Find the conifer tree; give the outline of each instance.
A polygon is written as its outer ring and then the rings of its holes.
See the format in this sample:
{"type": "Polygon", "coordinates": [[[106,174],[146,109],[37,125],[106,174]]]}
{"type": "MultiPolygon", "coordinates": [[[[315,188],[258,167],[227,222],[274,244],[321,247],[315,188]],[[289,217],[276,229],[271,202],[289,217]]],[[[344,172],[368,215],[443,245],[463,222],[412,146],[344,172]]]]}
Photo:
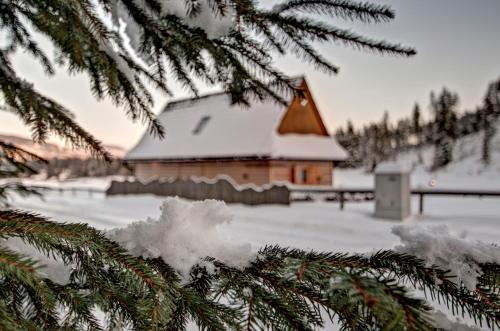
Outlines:
{"type": "Polygon", "coordinates": [[[431,92],[431,108],[435,116],[433,132],[433,140],[435,147],[434,159],[433,164],[433,169],[437,169],[441,167],[445,166],[453,160],[453,152],[454,142],[457,137],[457,130],[456,125],[457,121],[456,108],[458,104],[458,95],[449,91],[448,89],[444,88],[438,98],[431,92]]]}
{"type": "Polygon", "coordinates": [[[421,123],[421,114],[420,107],[417,102],[415,105],[413,109],[412,118],[412,132],[414,135],[416,139],[416,143],[417,145],[421,145],[422,141],[422,131],[423,131],[421,123]]]}
{"type": "Polygon", "coordinates": [[[385,111],[381,122],[371,124],[362,132],[365,137],[365,142],[361,144],[366,146],[364,158],[365,168],[370,172],[374,172],[378,164],[386,159],[391,155],[393,134],[389,121],[389,115],[387,111],[385,111]]]}
{"type": "Polygon", "coordinates": [[[347,135],[343,128],[341,127],[339,127],[335,132],[335,137],[337,141],[342,147],[348,151],[349,151],[350,143],[348,140],[347,135]]]}
{"type": "Polygon", "coordinates": [[[350,153],[352,165],[354,166],[359,165],[359,164],[361,160],[360,155],[360,133],[356,130],[355,129],[353,124],[351,120],[348,120],[347,127],[347,132],[346,134],[348,139],[350,140],[348,152],[350,153]]]}
{"type": "Polygon", "coordinates": [[[358,165],[361,159],[360,156],[360,137],[358,132],[354,128],[352,121],[348,119],[346,130],[339,128],[336,132],[335,136],[339,144],[346,149],[349,155],[348,165],[352,167],[358,165]]]}
{"type": "Polygon", "coordinates": [[[379,138],[378,136],[379,146],[378,151],[379,155],[379,159],[382,161],[387,159],[391,154],[392,150],[391,135],[391,126],[389,122],[389,114],[387,110],[384,113],[378,132],[379,138]]]}
{"type": "Polygon", "coordinates": [[[370,173],[374,172],[376,168],[380,161],[380,144],[379,137],[380,139],[379,129],[379,125],[371,123],[367,128],[365,133],[366,137],[366,141],[367,147],[366,152],[365,167],[370,173]]]}
{"type": "Polygon", "coordinates": [[[458,125],[458,130],[459,136],[465,136],[479,131],[480,122],[481,114],[480,116],[481,109],[478,108],[474,111],[467,111],[459,118],[458,125]]]}
{"type": "Polygon", "coordinates": [[[480,112],[480,120],[481,128],[483,131],[482,154],[482,160],[485,165],[489,164],[491,160],[490,147],[492,138],[495,134],[496,130],[496,121],[500,113],[500,81],[494,82],[489,85],[486,96],[485,95],[483,107],[477,112],[480,112]]]}
{"type": "MultiPolygon", "coordinates": [[[[0,214],[0,330],[185,330],[189,320],[205,330],[311,330],[323,326],[327,318],[339,324],[341,329],[360,330],[388,329],[397,330],[428,330],[433,328],[429,303],[412,295],[411,289],[417,287],[437,298],[445,300],[454,313],[466,312],[479,323],[498,326],[498,265],[480,264],[481,274],[475,290],[451,281],[449,273],[410,255],[388,251],[380,251],[370,256],[311,252],[271,246],[261,249],[248,267],[238,270],[210,257],[191,270],[189,281],[181,280],[178,272],[160,258],[133,256],[102,233],[85,224],[59,223],[31,213],[3,208],[0,214]],[[36,260],[6,247],[6,240],[19,240],[50,258],[57,258],[68,267],[69,279],[59,283],[42,273],[36,260]]],[[[252,98],[271,98],[283,102],[283,92],[299,93],[293,81],[272,65],[270,52],[285,53],[289,51],[331,74],[338,69],[316,51],[312,42],[340,42],[369,50],[406,56],[414,54],[414,49],[366,38],[306,16],[312,14],[374,23],[392,19],[395,14],[387,6],[343,0],[287,0],[270,9],[261,8],[252,0],[186,1],[185,12],[165,7],[168,2],[160,0],[2,0],[0,4],[0,32],[8,36],[8,43],[0,49],[0,91],[3,109],[12,112],[31,129],[34,141],[43,142],[51,133],[63,138],[75,147],[84,148],[103,158],[107,157],[101,143],[80,126],[67,108],[39,92],[32,84],[17,75],[9,60],[15,50],[27,51],[39,61],[49,75],[54,72],[53,62],[36,43],[36,32],[49,38],[57,52],[56,61],[71,72],[88,74],[91,88],[97,98],[108,98],[124,108],[130,118],[143,120],[160,138],[164,133],[151,111],[152,99],[146,84],[150,83],[168,93],[167,77],[183,84],[197,94],[195,79],[222,86],[235,102],[246,103],[252,98]],[[210,14],[221,19],[228,16],[231,23],[222,35],[206,31],[197,19],[207,8],[210,14]],[[116,21],[121,18],[127,21],[127,30],[136,32],[130,46],[136,51],[134,56],[125,45],[125,39],[99,15],[100,10],[116,21]]],[[[32,172],[25,161],[38,158],[16,146],[0,143],[0,175],[4,177],[32,172]]]]}
{"type": "Polygon", "coordinates": [[[404,118],[399,120],[398,121],[396,126],[394,129],[394,135],[395,145],[396,151],[407,148],[409,143],[408,143],[410,135],[413,129],[408,118],[404,118]]]}
{"type": "Polygon", "coordinates": [[[360,147],[359,151],[363,167],[367,170],[371,169],[370,168],[370,163],[372,159],[371,146],[370,126],[369,125],[365,125],[361,131],[360,146],[360,147]]]}

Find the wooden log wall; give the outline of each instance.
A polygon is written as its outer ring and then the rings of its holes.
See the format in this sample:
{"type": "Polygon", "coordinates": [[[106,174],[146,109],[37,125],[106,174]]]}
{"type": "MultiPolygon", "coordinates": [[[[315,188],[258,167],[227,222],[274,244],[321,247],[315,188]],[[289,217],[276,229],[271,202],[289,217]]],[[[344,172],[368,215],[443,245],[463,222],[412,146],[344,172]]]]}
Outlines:
{"type": "Polygon", "coordinates": [[[148,194],[152,194],[160,196],[177,196],[192,200],[198,200],[211,199],[222,200],[228,203],[240,203],[248,205],[275,204],[290,204],[290,191],[286,186],[280,185],[276,185],[261,189],[250,187],[240,189],[235,187],[228,179],[220,178],[213,182],[208,182],[179,179],[172,181],[162,181],[154,180],[147,183],[143,183],[139,181],[113,181],[110,186],[106,191],[106,195],[148,194]]]}

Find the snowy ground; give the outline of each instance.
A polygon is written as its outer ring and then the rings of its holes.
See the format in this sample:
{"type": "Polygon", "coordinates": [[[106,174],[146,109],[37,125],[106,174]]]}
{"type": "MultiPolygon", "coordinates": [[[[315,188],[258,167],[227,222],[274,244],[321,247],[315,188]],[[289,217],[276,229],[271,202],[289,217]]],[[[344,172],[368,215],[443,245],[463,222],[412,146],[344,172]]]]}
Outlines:
{"type": "MultiPolygon", "coordinates": [[[[398,237],[391,232],[392,227],[401,223],[373,218],[374,202],[351,202],[346,204],[345,210],[341,211],[337,202],[315,202],[296,202],[288,206],[280,206],[276,205],[251,207],[237,204],[227,206],[233,218],[231,223],[224,223],[217,226],[218,238],[234,243],[250,243],[254,251],[265,244],[276,244],[314,250],[363,253],[385,248],[392,248],[401,243],[398,237]]],[[[13,207],[38,212],[59,221],[72,222],[86,222],[95,227],[104,230],[124,227],[133,222],[149,218],[158,219],[160,212],[159,207],[166,198],[149,195],[121,196],[107,197],[102,193],[60,191],[46,191],[43,200],[37,197],[15,197],[11,202],[13,207]]],[[[469,242],[500,243],[500,198],[425,197],[425,214],[420,216],[415,215],[402,223],[418,228],[422,227],[447,226],[446,231],[457,238],[467,238],[469,242]]],[[[32,185],[41,184],[54,187],[84,187],[102,190],[107,186],[109,179],[81,179],[63,183],[31,181],[32,185]]],[[[356,175],[356,171],[351,170],[337,173],[343,175],[345,180],[350,176],[363,186],[373,181],[372,176],[356,175]]],[[[413,212],[418,209],[418,201],[414,198],[412,202],[413,212]]],[[[460,326],[453,324],[442,324],[451,330],[460,326]]],[[[329,325],[325,330],[337,330],[335,326],[329,325]]],[[[449,257],[456,258],[453,247],[449,257]]],[[[194,244],[199,244],[196,235],[192,239],[194,244]]],[[[438,308],[450,315],[443,305],[438,308]]],[[[472,324],[471,320],[465,319],[468,324],[472,324]]],[[[462,330],[474,330],[468,328],[462,330]]]]}
{"type": "MultiPolygon", "coordinates": [[[[238,204],[228,205],[229,211],[233,216],[232,223],[212,222],[217,225],[216,239],[232,243],[249,243],[254,251],[266,244],[276,244],[314,250],[363,253],[385,248],[392,248],[401,244],[400,238],[391,232],[392,227],[401,223],[373,218],[374,202],[348,202],[344,211],[340,210],[337,202],[311,202],[295,202],[288,206],[271,205],[250,207],[238,204]]],[[[408,234],[415,233],[422,238],[431,237],[432,242],[415,240],[408,245],[408,241],[402,243],[411,250],[413,243],[418,252],[426,251],[426,257],[432,256],[432,261],[444,261],[445,266],[461,271],[461,252],[468,249],[478,252],[477,248],[486,247],[476,242],[500,244],[500,198],[452,197],[439,197],[425,196],[425,215],[414,215],[403,223],[411,227],[395,232],[408,234]],[[443,234],[436,242],[432,236],[443,234]],[[434,227],[430,230],[420,230],[428,227],[434,227]]],[[[43,200],[36,197],[14,197],[13,207],[38,212],[59,221],[72,222],[86,222],[99,229],[122,228],[133,222],[149,218],[158,219],[160,214],[159,208],[165,198],[146,195],[106,197],[103,193],[76,191],[45,191],[43,200]]],[[[398,155],[394,160],[412,170],[411,178],[412,188],[429,187],[431,181],[435,188],[479,190],[500,190],[500,129],[492,142],[492,164],[486,168],[479,160],[480,135],[473,135],[461,139],[455,146],[455,161],[446,168],[436,172],[429,172],[433,152],[432,147],[423,148],[420,152],[412,151],[398,155]]],[[[373,188],[373,175],[365,173],[362,169],[334,169],[334,182],[336,187],[355,188],[373,188]]],[[[61,182],[31,179],[26,184],[68,188],[91,188],[104,191],[111,179],[88,178],[61,182]]],[[[181,226],[176,228],[181,235],[174,235],[174,240],[190,247],[196,246],[204,253],[201,237],[206,241],[207,233],[203,228],[190,238],[181,226]]],[[[500,262],[500,251],[488,245],[494,260],[500,262]]],[[[447,330],[473,330],[445,322],[447,330]]],[[[418,210],[418,202],[415,197],[411,202],[414,213],[418,210]]],[[[160,235],[156,240],[151,240],[153,246],[163,245],[160,235]]],[[[442,305],[438,307],[450,317],[450,312],[442,305]]],[[[205,214],[196,215],[204,223],[205,214]]],[[[140,239],[141,243],[148,245],[148,240],[140,239]]],[[[187,225],[191,231],[198,226],[187,225]]],[[[168,252],[170,247],[159,247],[168,252]]],[[[327,330],[337,330],[330,325],[327,330]]],[[[188,215],[187,220],[193,219],[192,215],[188,215]]],[[[217,245],[208,245],[211,249],[217,245]]],[[[473,323],[466,319],[467,324],[473,323]]]]}
{"type": "MultiPolygon", "coordinates": [[[[221,225],[219,231],[231,239],[250,243],[256,248],[266,244],[276,244],[330,251],[363,252],[381,248],[390,248],[398,243],[398,238],[391,234],[391,229],[397,222],[373,218],[373,202],[347,203],[345,211],[340,211],[337,202],[297,202],[287,206],[261,206],[251,207],[238,204],[228,205],[234,217],[232,223],[221,225]]],[[[87,222],[98,229],[107,229],[124,226],[134,221],[159,217],[159,207],[164,198],[149,195],[105,197],[103,193],[67,192],[48,191],[42,200],[37,197],[22,198],[17,196],[12,202],[14,207],[38,212],[60,221],[77,222],[87,222]]],[[[403,223],[421,226],[448,225],[451,230],[464,235],[473,240],[480,240],[487,243],[500,243],[500,198],[425,197],[425,214],[421,216],[414,216],[403,223]]],[[[414,212],[418,207],[416,198],[412,201],[414,212]]]]}

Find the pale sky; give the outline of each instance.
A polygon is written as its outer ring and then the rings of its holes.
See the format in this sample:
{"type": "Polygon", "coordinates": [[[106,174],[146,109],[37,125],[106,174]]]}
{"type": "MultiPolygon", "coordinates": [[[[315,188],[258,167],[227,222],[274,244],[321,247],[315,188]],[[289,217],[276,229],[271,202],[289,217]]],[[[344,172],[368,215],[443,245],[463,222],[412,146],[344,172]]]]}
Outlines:
{"type": "MultiPolygon", "coordinates": [[[[396,20],[378,25],[367,25],[338,22],[338,26],[347,27],[371,37],[384,39],[415,47],[419,53],[413,58],[385,56],[350,49],[341,45],[319,46],[324,55],[341,69],[337,76],[328,76],[291,57],[276,59],[277,66],[290,75],[305,74],[327,126],[331,132],[351,119],[357,127],[382,117],[384,110],[388,110],[392,119],[407,116],[416,101],[421,104],[425,116],[429,116],[428,103],[430,90],[440,90],[444,85],[460,94],[460,109],[472,109],[479,105],[489,82],[500,77],[500,0],[385,0],[377,2],[391,4],[396,13],[396,20]]],[[[109,100],[97,102],[90,92],[87,78],[83,75],[69,77],[63,68],[59,68],[55,77],[46,78],[41,67],[24,54],[18,54],[12,59],[19,75],[34,83],[37,89],[60,102],[74,112],[80,124],[105,143],[115,144],[128,148],[135,144],[145,129],[144,125],[128,120],[121,109],[114,107],[109,100]]],[[[0,111],[0,133],[10,133],[27,136],[30,132],[12,115],[0,111]]],[[[154,92],[156,98],[155,113],[159,111],[169,99],[160,93],[154,92]]],[[[175,98],[186,97],[187,93],[177,88],[175,98]]]]}

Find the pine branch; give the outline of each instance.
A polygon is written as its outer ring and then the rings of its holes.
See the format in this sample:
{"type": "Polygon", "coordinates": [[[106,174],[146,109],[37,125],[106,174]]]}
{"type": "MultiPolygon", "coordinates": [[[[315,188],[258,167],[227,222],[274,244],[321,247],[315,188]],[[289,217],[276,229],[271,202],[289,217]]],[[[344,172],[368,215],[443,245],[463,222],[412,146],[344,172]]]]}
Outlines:
{"type": "Polygon", "coordinates": [[[246,269],[237,269],[210,258],[191,269],[190,281],[182,281],[177,272],[160,258],[146,259],[131,256],[122,248],[85,224],[63,224],[51,222],[37,215],[15,211],[0,211],[0,238],[18,237],[48,256],[54,256],[73,268],[67,286],[39,277],[34,262],[7,250],[0,251],[0,273],[5,281],[0,281],[0,289],[11,288],[10,291],[1,290],[0,302],[8,303],[6,313],[13,320],[29,323],[36,321],[45,325],[64,325],[71,329],[99,329],[101,325],[92,312],[93,305],[99,307],[107,317],[110,327],[118,329],[126,326],[132,329],[156,328],[184,329],[190,319],[204,329],[297,329],[306,330],[324,326],[324,313],[343,329],[404,329],[425,330],[433,328],[428,315],[430,307],[425,301],[411,297],[410,288],[422,287],[430,294],[432,301],[442,298],[450,301],[454,313],[460,308],[479,322],[485,320],[488,326],[498,325],[498,265],[490,264],[482,266],[485,271],[480,278],[476,292],[467,292],[450,281],[448,273],[438,268],[426,266],[423,261],[409,255],[384,250],[371,256],[310,252],[273,246],[264,247],[246,269]],[[56,303],[68,308],[63,318],[54,318],[50,307],[55,307],[56,303]],[[20,309],[25,296],[30,303],[28,313],[20,309]],[[207,269],[206,264],[213,264],[214,268],[207,269]]]}
{"type": "Polygon", "coordinates": [[[90,295],[86,295],[69,286],[63,286],[55,283],[48,279],[45,279],[45,281],[57,299],[63,306],[66,310],[65,315],[61,322],[64,328],[71,329],[89,329],[98,331],[99,330],[103,330],[98,319],[93,313],[94,303],[90,295]]]}
{"type": "MultiPolygon", "coordinates": [[[[53,299],[68,307],[68,316],[62,320],[54,319],[51,323],[75,325],[86,325],[90,328],[98,322],[94,317],[89,311],[96,305],[105,313],[116,316],[120,320],[124,319],[138,328],[145,328],[153,324],[166,325],[170,319],[174,301],[171,286],[157,272],[141,260],[128,255],[124,249],[107,239],[99,232],[84,224],[64,224],[52,222],[33,214],[16,211],[0,211],[0,238],[19,238],[48,257],[55,257],[74,268],[68,285],[53,284],[46,280],[41,283],[52,284],[47,291],[53,299]],[[162,298],[157,305],[159,313],[153,317],[147,312],[153,298],[162,298]],[[137,307],[133,307],[132,302],[144,301],[137,307]]],[[[31,292],[33,307],[51,307],[43,300],[38,300],[33,294],[40,292],[33,280],[24,287],[31,292]]],[[[14,256],[14,264],[11,263],[12,272],[23,272],[21,268],[23,260],[14,256]]],[[[28,272],[35,274],[35,269],[28,263],[22,276],[28,272]]],[[[48,316],[55,316],[55,314],[45,312],[36,308],[48,316]]],[[[24,319],[31,320],[30,314],[24,319]]],[[[5,271],[0,273],[8,275],[5,271]]]]}
{"type": "Polygon", "coordinates": [[[27,295],[31,300],[31,305],[26,306],[27,314],[34,314],[34,322],[40,323],[39,325],[50,328],[54,326],[55,322],[55,300],[50,290],[36,272],[35,262],[16,253],[10,250],[0,247],[0,273],[4,282],[14,282],[25,289],[27,295]]]}
{"type": "Polygon", "coordinates": [[[303,42],[310,48],[310,41],[327,41],[334,42],[339,41],[350,47],[367,50],[383,54],[387,54],[407,56],[413,56],[417,52],[412,48],[390,43],[383,41],[377,41],[354,33],[350,31],[330,26],[321,22],[316,22],[310,19],[286,15],[279,13],[269,12],[271,13],[264,13],[265,17],[275,24],[280,29],[290,38],[302,39],[305,38],[303,42]]]}
{"type": "Polygon", "coordinates": [[[90,80],[90,89],[98,99],[109,98],[118,106],[123,106],[127,115],[133,120],[140,120],[147,124],[152,134],[162,137],[164,132],[151,110],[153,101],[145,81],[169,94],[169,88],[166,83],[167,76],[180,83],[196,95],[198,90],[194,80],[198,79],[210,85],[220,85],[230,94],[233,102],[247,104],[250,97],[271,98],[279,102],[285,102],[282,93],[293,94],[301,93],[289,83],[289,78],[274,66],[269,55],[273,50],[283,55],[289,51],[327,73],[334,73],[339,69],[316,50],[312,43],[316,40],[329,43],[339,41],[350,46],[386,54],[410,56],[415,53],[413,49],[394,44],[372,40],[345,30],[292,14],[299,12],[376,23],[395,18],[392,11],[388,6],[343,0],[291,0],[278,5],[280,12],[261,10],[252,0],[208,0],[209,9],[216,18],[234,18],[234,25],[223,35],[211,38],[203,28],[193,26],[189,19],[195,20],[201,9],[200,3],[187,1],[187,16],[170,14],[161,1],[103,0],[96,2],[89,0],[47,0],[43,1],[23,0],[10,0],[0,10],[0,29],[9,36],[9,44],[0,54],[0,90],[8,107],[30,128],[36,141],[44,141],[49,133],[65,139],[75,147],[87,149],[97,155],[108,157],[99,141],[77,125],[69,111],[51,99],[38,93],[34,87],[18,77],[7,59],[13,51],[20,48],[29,52],[40,61],[48,74],[52,74],[54,70],[50,60],[37,45],[32,31],[45,35],[52,43],[58,55],[56,62],[65,66],[70,73],[88,73],[90,80]],[[123,46],[123,38],[111,29],[98,13],[98,6],[110,15],[115,15],[113,8],[118,7],[127,15],[128,25],[137,27],[139,44],[136,55],[146,60],[151,66],[139,65],[123,46]],[[268,87],[269,83],[280,87],[279,94],[268,87]]]}
{"type": "MultiPolygon", "coordinates": [[[[22,121],[32,129],[32,133],[33,139],[37,142],[44,142],[49,134],[52,133],[66,140],[74,146],[80,148],[86,149],[96,156],[100,156],[106,159],[110,159],[109,155],[103,148],[101,143],[76,123],[71,113],[61,105],[54,101],[45,97],[34,90],[30,84],[22,81],[12,74],[2,70],[2,66],[0,66],[0,91],[2,92],[10,111],[19,116],[22,121]]],[[[0,62],[2,59],[0,51],[0,62]]]]}
{"type": "MultiPolygon", "coordinates": [[[[319,278],[318,272],[323,275],[323,279],[336,270],[353,270],[365,270],[378,279],[382,277],[387,280],[393,275],[400,281],[408,283],[414,287],[421,287],[429,293],[432,300],[440,301],[444,299],[454,313],[466,313],[473,318],[480,324],[484,321],[489,325],[498,325],[500,320],[497,312],[498,296],[487,294],[488,300],[483,299],[476,293],[468,291],[462,286],[458,286],[450,280],[451,276],[445,271],[435,268],[427,267],[422,260],[409,255],[388,251],[381,251],[369,258],[357,255],[305,252],[293,249],[285,249],[278,247],[265,247],[260,253],[265,259],[259,259],[253,267],[257,270],[272,270],[279,269],[287,258],[300,264],[294,264],[294,270],[301,270],[301,266],[307,261],[307,268],[299,273],[301,278],[306,279],[308,275],[307,272],[311,272],[319,278]]],[[[491,268],[487,277],[498,277],[498,274],[493,274],[499,269],[491,268]]],[[[423,306],[416,311],[424,308],[424,312],[428,309],[423,306]]],[[[477,287],[482,288],[484,284],[480,283],[477,287]]]]}
{"type": "Polygon", "coordinates": [[[364,2],[357,2],[342,0],[291,0],[277,5],[273,8],[276,13],[283,13],[296,11],[304,13],[310,13],[323,14],[350,20],[359,20],[366,23],[372,22],[376,23],[388,21],[395,18],[395,12],[388,6],[375,4],[364,2]]]}
{"type": "MultiPolygon", "coordinates": [[[[46,163],[46,161],[38,156],[26,150],[6,142],[0,140],[0,179],[5,178],[7,179],[15,177],[29,176],[37,173],[37,170],[32,167],[29,163],[37,162],[46,163]]],[[[40,196],[40,193],[35,189],[27,187],[19,182],[13,182],[8,180],[1,184],[0,185],[0,207],[4,207],[9,205],[8,201],[12,192],[14,192],[22,196],[35,195],[40,196]]]]}
{"type": "MultiPolygon", "coordinates": [[[[463,286],[458,285],[450,280],[451,276],[445,271],[435,268],[430,268],[425,265],[425,262],[412,256],[390,251],[381,251],[371,257],[370,261],[370,266],[377,269],[382,273],[390,270],[393,273],[400,279],[409,281],[414,286],[420,286],[427,290],[432,299],[442,300],[455,312],[461,311],[462,315],[466,313],[475,320],[482,324],[483,319],[489,325],[500,323],[500,315],[498,312],[498,302],[489,299],[487,293],[488,285],[480,281],[485,279],[479,278],[478,288],[485,287],[484,297],[476,292],[469,291],[463,286]]],[[[499,276],[497,267],[488,271],[489,277],[498,278],[499,276]]]]}

